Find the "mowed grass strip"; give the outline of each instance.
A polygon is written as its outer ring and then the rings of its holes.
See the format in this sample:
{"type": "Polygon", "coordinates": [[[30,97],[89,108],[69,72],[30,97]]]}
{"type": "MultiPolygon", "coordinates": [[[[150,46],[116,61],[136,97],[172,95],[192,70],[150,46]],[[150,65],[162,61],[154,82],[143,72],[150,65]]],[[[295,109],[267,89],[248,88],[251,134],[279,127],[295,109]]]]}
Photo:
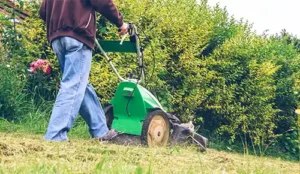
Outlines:
{"type": "Polygon", "coordinates": [[[59,143],[49,142],[43,141],[42,136],[37,135],[10,133],[8,134],[0,133],[0,173],[115,173],[176,173],[180,174],[185,173],[207,173],[211,174],[216,173],[262,173],[271,174],[273,173],[300,174],[300,164],[296,162],[283,161],[278,159],[243,155],[217,151],[209,149],[206,153],[199,152],[196,147],[187,147],[149,148],[137,146],[126,146],[104,143],[99,142],[95,140],[79,139],[73,139],[69,142],[59,143]]]}

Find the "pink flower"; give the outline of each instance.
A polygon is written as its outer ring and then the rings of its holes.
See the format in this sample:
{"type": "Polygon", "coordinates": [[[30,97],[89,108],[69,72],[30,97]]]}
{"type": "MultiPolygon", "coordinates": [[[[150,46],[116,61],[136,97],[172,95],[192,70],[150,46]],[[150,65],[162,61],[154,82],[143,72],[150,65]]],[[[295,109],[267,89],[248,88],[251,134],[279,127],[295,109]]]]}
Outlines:
{"type": "Polygon", "coordinates": [[[38,59],[36,62],[37,67],[39,67],[43,65],[46,65],[47,62],[41,59],[38,59]]]}
{"type": "Polygon", "coordinates": [[[46,74],[50,74],[51,72],[51,65],[49,61],[47,60],[39,59],[36,61],[32,61],[34,62],[30,63],[30,69],[27,71],[34,73],[37,71],[41,71],[46,74]]]}
{"type": "Polygon", "coordinates": [[[44,70],[43,68],[43,72],[47,74],[50,74],[51,72],[51,67],[48,65],[44,70]]]}
{"type": "Polygon", "coordinates": [[[30,63],[30,67],[35,67],[35,62],[31,62],[33,63],[30,63]]]}

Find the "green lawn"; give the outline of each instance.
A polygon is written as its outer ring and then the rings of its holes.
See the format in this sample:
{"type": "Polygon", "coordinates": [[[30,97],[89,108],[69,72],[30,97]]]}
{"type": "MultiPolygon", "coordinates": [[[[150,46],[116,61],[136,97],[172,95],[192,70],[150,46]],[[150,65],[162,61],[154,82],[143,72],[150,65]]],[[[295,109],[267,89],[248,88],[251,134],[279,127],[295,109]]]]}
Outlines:
{"type": "Polygon", "coordinates": [[[185,173],[216,173],[220,174],[231,173],[262,173],[271,174],[273,173],[300,174],[300,164],[296,162],[283,161],[278,159],[252,156],[223,152],[210,149],[204,153],[198,152],[196,148],[190,147],[172,147],[156,149],[151,149],[143,147],[131,146],[123,146],[98,142],[97,140],[72,138],[71,142],[61,143],[46,142],[42,140],[42,135],[36,135],[25,133],[0,133],[0,173],[115,173],[176,173],[180,174],[185,173]]]}

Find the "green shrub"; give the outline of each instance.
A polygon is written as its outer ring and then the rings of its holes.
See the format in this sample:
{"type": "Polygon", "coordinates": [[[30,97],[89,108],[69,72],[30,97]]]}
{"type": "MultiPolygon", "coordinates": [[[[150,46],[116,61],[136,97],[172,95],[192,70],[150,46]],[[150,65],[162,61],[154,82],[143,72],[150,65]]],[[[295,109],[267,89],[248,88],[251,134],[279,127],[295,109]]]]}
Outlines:
{"type": "Polygon", "coordinates": [[[28,71],[29,71],[27,75],[27,82],[24,91],[25,93],[29,94],[28,97],[33,99],[37,103],[41,102],[45,100],[47,101],[51,101],[55,100],[56,95],[58,91],[60,82],[58,78],[58,73],[53,69],[51,64],[47,60],[39,59],[30,64],[30,67],[28,71]],[[39,100],[42,98],[42,101],[39,100]]]}
{"type": "MultiPolygon", "coordinates": [[[[142,44],[145,49],[146,81],[143,85],[155,94],[164,107],[169,111],[175,111],[183,121],[193,120],[203,130],[207,130],[212,134],[217,134],[234,141],[238,138],[242,139],[244,143],[258,146],[290,129],[297,127],[297,117],[294,111],[300,105],[300,82],[299,40],[285,33],[274,36],[258,35],[252,32],[252,28],[248,23],[230,17],[225,9],[218,7],[210,8],[205,0],[201,1],[193,0],[164,0],[160,1],[146,0],[114,0],[127,21],[132,21],[139,27],[142,44]]],[[[57,61],[46,40],[45,26],[38,16],[39,1],[34,1],[26,6],[31,15],[14,31],[6,19],[4,24],[7,29],[0,31],[3,36],[1,40],[5,50],[14,51],[11,55],[13,63],[28,67],[30,62],[39,58],[50,60],[53,65],[55,72],[59,70],[57,61]],[[17,48],[14,39],[18,35],[17,48]]],[[[118,80],[97,48],[94,52],[90,80],[97,92],[103,105],[109,102],[118,83],[118,80]]],[[[115,54],[109,54],[121,75],[126,76],[129,72],[138,75],[136,59],[135,55],[115,54]]],[[[98,24],[97,39],[118,40],[117,28],[100,15],[98,24]]],[[[33,91],[40,81],[36,79],[29,78],[27,91],[33,91]]],[[[55,90],[44,90],[36,96],[54,96],[55,90]]],[[[41,86],[47,86],[48,81],[44,81],[41,86]]],[[[24,76],[27,72],[17,72],[24,76]]],[[[294,136],[289,137],[295,141],[294,136]]]]}
{"type": "Polygon", "coordinates": [[[240,32],[238,35],[227,41],[219,48],[215,50],[211,57],[207,58],[209,60],[208,69],[214,73],[215,79],[206,87],[210,90],[206,100],[200,105],[201,109],[198,110],[198,114],[203,116],[204,122],[203,127],[231,137],[233,138],[241,136],[251,137],[258,143],[260,138],[271,135],[274,127],[273,121],[277,110],[273,110],[275,94],[275,82],[273,79],[278,67],[272,61],[267,59],[268,55],[259,57],[268,43],[262,39],[251,34],[245,34],[245,32],[240,32]]]}
{"type": "Polygon", "coordinates": [[[298,157],[298,160],[300,156],[299,155],[300,151],[299,150],[299,146],[300,142],[299,141],[299,137],[298,130],[296,129],[294,130],[293,130],[286,132],[279,138],[279,142],[281,143],[282,147],[282,151],[285,152],[289,153],[294,156],[298,157]]]}
{"type": "Polygon", "coordinates": [[[16,69],[21,67],[16,67],[5,62],[0,62],[0,113],[0,117],[4,118],[8,120],[15,120],[17,121],[23,118],[24,111],[26,111],[26,103],[27,103],[25,99],[26,95],[24,94],[22,90],[23,90],[25,84],[25,80],[23,75],[18,74],[16,69]]]}

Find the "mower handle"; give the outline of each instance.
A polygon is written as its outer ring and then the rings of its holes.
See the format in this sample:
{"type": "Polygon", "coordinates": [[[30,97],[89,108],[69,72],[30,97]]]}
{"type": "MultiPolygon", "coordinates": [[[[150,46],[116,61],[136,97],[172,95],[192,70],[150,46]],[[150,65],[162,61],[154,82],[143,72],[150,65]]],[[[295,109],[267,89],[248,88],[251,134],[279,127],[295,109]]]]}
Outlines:
{"type": "Polygon", "coordinates": [[[120,76],[120,75],[112,63],[111,60],[106,53],[97,40],[96,38],[95,40],[96,44],[100,50],[103,55],[104,55],[114,72],[116,74],[120,81],[132,81],[138,83],[142,83],[140,82],[144,81],[145,77],[143,66],[143,63],[141,50],[139,40],[137,28],[133,23],[129,23],[128,30],[126,34],[122,37],[120,44],[121,46],[123,43],[123,42],[128,35],[130,34],[130,35],[135,37],[136,48],[139,67],[141,70],[141,74],[140,79],[130,79],[126,80],[120,76]]]}
{"type": "MultiPolygon", "coordinates": [[[[122,38],[120,44],[121,45],[122,45],[124,40],[125,40],[128,35],[134,35],[132,34],[136,35],[137,34],[137,30],[135,31],[134,32],[135,26],[134,24],[130,22],[128,25],[127,32],[122,38]]],[[[122,29],[118,29],[119,33],[121,30],[122,29]]]]}

